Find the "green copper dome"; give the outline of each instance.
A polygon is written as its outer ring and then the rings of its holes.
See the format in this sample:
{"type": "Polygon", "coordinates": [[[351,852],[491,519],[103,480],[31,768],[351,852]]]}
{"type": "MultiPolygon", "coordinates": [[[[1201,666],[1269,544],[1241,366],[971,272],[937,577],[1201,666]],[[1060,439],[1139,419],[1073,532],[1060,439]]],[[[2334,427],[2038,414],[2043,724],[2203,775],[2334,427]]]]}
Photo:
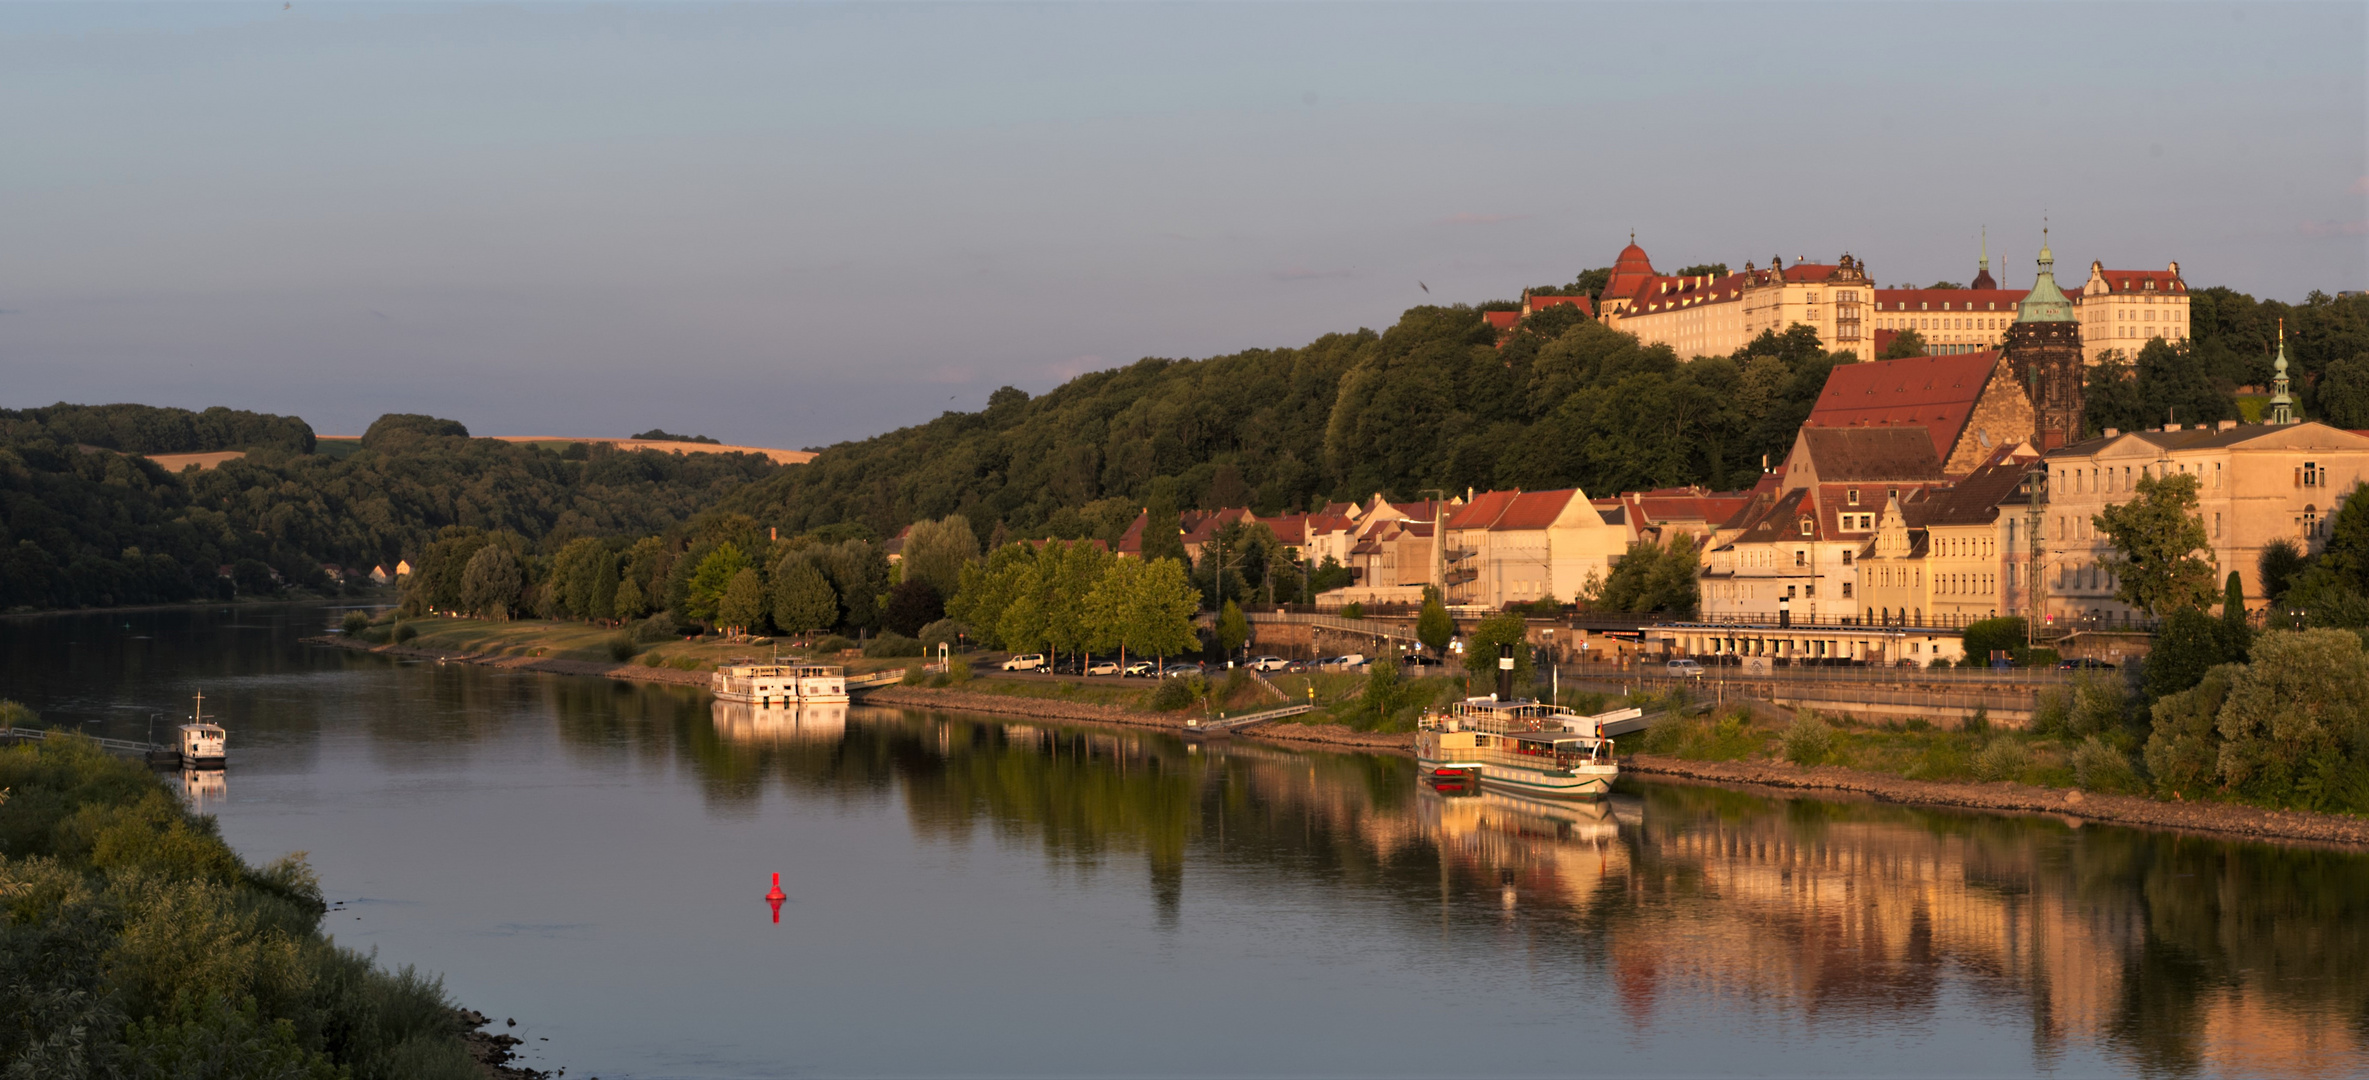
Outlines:
{"type": "Polygon", "coordinates": [[[2072,303],[2057,284],[2053,275],[2053,255],[2047,243],[2044,228],[2044,242],[2039,254],[2037,280],[2027,296],[2020,302],[2016,322],[2074,322],[2078,320],[2072,311],[2072,303]]]}

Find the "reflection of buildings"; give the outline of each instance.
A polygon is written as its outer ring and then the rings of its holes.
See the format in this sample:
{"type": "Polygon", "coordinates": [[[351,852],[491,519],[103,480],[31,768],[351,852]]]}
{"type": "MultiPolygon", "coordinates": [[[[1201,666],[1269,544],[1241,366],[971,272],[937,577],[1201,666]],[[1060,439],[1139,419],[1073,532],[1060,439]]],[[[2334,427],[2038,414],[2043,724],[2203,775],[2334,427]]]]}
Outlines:
{"type": "Polygon", "coordinates": [[[763,706],[750,703],[717,700],[712,703],[711,714],[716,732],[724,741],[736,743],[767,743],[835,741],[845,734],[849,706],[844,703],[823,703],[792,706],[763,706]]]}
{"type": "Polygon", "coordinates": [[[1423,834],[1435,844],[1444,863],[1485,878],[1492,876],[1503,886],[1531,898],[1551,898],[1575,908],[1586,908],[1613,874],[1627,875],[1629,848],[1621,840],[1610,801],[1572,802],[1538,800],[1486,789],[1476,795],[1447,796],[1426,788],[1419,791],[1415,814],[1423,834]]]}

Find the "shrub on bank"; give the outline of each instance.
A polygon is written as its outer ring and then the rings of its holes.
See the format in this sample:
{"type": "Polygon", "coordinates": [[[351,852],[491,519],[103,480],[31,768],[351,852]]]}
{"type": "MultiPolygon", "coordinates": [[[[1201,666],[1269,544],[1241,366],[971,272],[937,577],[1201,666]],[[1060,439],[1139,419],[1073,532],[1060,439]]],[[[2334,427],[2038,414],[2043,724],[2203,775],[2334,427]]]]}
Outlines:
{"type": "Polygon", "coordinates": [[[2097,735],[2087,736],[2073,751],[2070,760],[2076,784],[2086,790],[2113,793],[2139,793],[2144,791],[2145,785],[2129,757],[2097,735]]]}
{"type": "Polygon", "coordinates": [[[1806,709],[1798,712],[1782,736],[1783,752],[1786,759],[1798,765],[1813,766],[1824,763],[1832,757],[1835,747],[1835,736],[1833,728],[1814,712],[1806,709]]]}
{"type": "Polygon", "coordinates": [[[885,631],[865,645],[863,652],[866,657],[877,659],[885,658],[889,659],[919,657],[923,655],[922,643],[917,639],[898,634],[892,631],[885,631]]]}
{"type": "Polygon", "coordinates": [[[906,667],[900,680],[902,685],[909,686],[921,686],[926,684],[928,680],[923,665],[913,664],[906,667]]]}
{"type": "Polygon", "coordinates": [[[341,632],[347,636],[360,636],[371,626],[370,617],[364,612],[356,610],[347,612],[341,621],[341,632]]]}
{"type": "Polygon", "coordinates": [[[1975,757],[1972,764],[1973,773],[1979,780],[1990,781],[2013,780],[2020,776],[2030,762],[2030,753],[2021,741],[2009,736],[2001,735],[1992,738],[1975,757]]]}
{"type": "Polygon", "coordinates": [[[826,636],[815,642],[812,649],[817,653],[827,655],[858,647],[856,642],[843,636],[833,634],[826,636]]]}
{"type": "Polygon", "coordinates": [[[1156,711],[1177,711],[1195,704],[1207,690],[1207,683],[1199,675],[1163,679],[1150,698],[1150,708],[1156,711]]]}
{"type": "Polygon", "coordinates": [[[418,633],[416,625],[410,622],[398,622],[395,626],[391,636],[394,643],[401,644],[409,641],[416,637],[418,633]]]}
{"type": "Polygon", "coordinates": [[[439,982],[407,970],[390,975],[361,954],[335,946],[319,930],[325,906],[313,874],[296,858],[258,869],[245,865],[216,834],[211,820],[188,813],[165,785],[141,765],[113,758],[85,738],[68,736],[0,750],[0,787],[10,792],[0,823],[0,903],[0,970],[0,1058],[12,1076],[189,1076],[455,1080],[480,1076],[460,1038],[461,1027],[439,982]]]}
{"type": "Polygon", "coordinates": [[[639,647],[630,635],[625,633],[619,633],[607,638],[605,645],[611,660],[621,663],[628,661],[637,654],[639,647]]]}

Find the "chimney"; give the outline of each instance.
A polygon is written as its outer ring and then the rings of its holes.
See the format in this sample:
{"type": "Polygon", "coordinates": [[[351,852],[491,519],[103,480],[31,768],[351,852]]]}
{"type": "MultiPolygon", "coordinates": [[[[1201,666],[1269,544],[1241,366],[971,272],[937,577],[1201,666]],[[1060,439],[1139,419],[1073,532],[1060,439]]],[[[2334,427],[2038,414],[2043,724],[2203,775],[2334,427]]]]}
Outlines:
{"type": "Polygon", "coordinates": [[[2224,420],[2217,423],[2218,430],[2225,431],[2232,430],[2239,425],[2237,420],[2224,420]]]}
{"type": "Polygon", "coordinates": [[[2111,438],[2118,437],[2121,433],[2119,428],[2109,427],[2104,429],[2103,436],[2107,438],[2111,438]]]}

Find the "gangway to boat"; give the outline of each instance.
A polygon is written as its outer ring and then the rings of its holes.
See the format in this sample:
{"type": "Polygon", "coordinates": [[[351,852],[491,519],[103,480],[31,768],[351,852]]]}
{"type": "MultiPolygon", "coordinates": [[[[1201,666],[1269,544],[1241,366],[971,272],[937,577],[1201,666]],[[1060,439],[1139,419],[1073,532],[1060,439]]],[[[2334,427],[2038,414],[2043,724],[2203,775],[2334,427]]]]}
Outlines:
{"type": "Polygon", "coordinates": [[[1307,704],[1297,704],[1231,717],[1192,718],[1187,720],[1185,727],[1188,734],[1208,734],[1227,732],[1251,725],[1269,722],[1314,711],[1315,706],[1307,704]]]}
{"type": "Polygon", "coordinates": [[[867,674],[847,676],[844,681],[844,689],[851,694],[862,691],[900,684],[905,674],[902,669],[890,669],[867,674]]]}
{"type": "MultiPolygon", "coordinates": [[[[110,753],[140,758],[150,764],[178,765],[181,761],[180,751],[173,746],[91,736],[85,736],[110,753]]],[[[10,742],[29,741],[45,741],[54,731],[20,727],[12,727],[0,732],[0,738],[10,742]]],[[[54,732],[64,734],[72,732],[54,732]]]]}

